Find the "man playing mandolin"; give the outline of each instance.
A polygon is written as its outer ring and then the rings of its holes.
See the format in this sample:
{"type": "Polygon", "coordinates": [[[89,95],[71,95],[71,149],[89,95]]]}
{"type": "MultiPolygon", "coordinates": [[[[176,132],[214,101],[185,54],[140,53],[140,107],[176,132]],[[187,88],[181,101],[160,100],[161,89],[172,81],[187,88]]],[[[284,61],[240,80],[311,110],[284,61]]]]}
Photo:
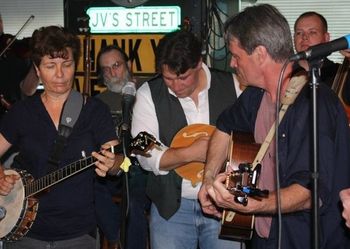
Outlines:
{"type": "MultiPolygon", "coordinates": [[[[265,3],[247,8],[229,19],[225,25],[225,34],[232,57],[231,64],[250,86],[242,94],[236,103],[219,116],[216,130],[211,138],[203,183],[199,195],[203,211],[209,214],[220,216],[218,210],[214,209],[213,203],[222,208],[247,215],[256,215],[252,243],[252,249],[288,248],[299,249],[312,248],[312,202],[311,194],[312,182],[312,147],[310,89],[306,84],[294,101],[290,103],[279,126],[278,147],[273,138],[262,160],[261,174],[258,183],[258,188],[270,190],[268,197],[262,198],[249,197],[242,205],[226,187],[227,173],[218,174],[220,165],[222,165],[230,152],[229,148],[231,133],[246,132],[253,133],[256,143],[262,143],[274,122],[279,76],[285,61],[287,66],[281,84],[281,96],[285,96],[288,84],[294,81],[291,76],[292,64],[288,59],[293,53],[292,39],[287,19],[274,7],[265,3]],[[278,151],[278,162],[282,217],[281,222],[281,247],[279,247],[276,183],[276,147],[278,151]]],[[[350,241],[343,223],[339,206],[339,190],[350,184],[350,135],[347,118],[339,100],[327,86],[320,84],[318,88],[318,108],[319,190],[319,245],[319,249],[330,249],[349,248],[350,241]]]]}
{"type": "Polygon", "coordinates": [[[218,239],[220,221],[203,215],[198,202],[197,195],[201,182],[193,185],[190,180],[181,178],[174,170],[192,162],[205,162],[208,143],[208,136],[203,136],[186,146],[171,147],[172,141],[177,133],[185,126],[198,123],[214,125],[219,114],[229,105],[235,101],[239,88],[237,82],[233,82],[233,74],[210,69],[203,63],[201,56],[202,47],[195,35],[187,31],[176,31],[165,36],[160,42],[157,48],[156,59],[156,65],[159,75],[142,85],[137,92],[132,121],[132,135],[134,136],[141,131],[145,131],[154,135],[164,146],[152,150],[149,157],[138,157],[140,163],[143,168],[150,171],[146,191],[152,202],[150,214],[150,245],[152,249],[185,249],[192,248],[211,249],[215,248],[228,249],[241,248],[239,242],[218,239]]]}

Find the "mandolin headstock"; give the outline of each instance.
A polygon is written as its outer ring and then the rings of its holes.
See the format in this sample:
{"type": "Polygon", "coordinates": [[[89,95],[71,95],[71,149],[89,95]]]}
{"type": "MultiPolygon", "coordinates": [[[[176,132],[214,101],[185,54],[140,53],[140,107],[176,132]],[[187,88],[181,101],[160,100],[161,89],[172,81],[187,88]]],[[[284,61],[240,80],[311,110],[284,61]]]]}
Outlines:
{"type": "Polygon", "coordinates": [[[144,131],[143,131],[139,133],[138,134],[132,141],[130,145],[131,149],[134,154],[138,154],[142,155],[147,156],[147,152],[155,147],[159,147],[161,144],[162,143],[158,142],[154,136],[144,131]]]}

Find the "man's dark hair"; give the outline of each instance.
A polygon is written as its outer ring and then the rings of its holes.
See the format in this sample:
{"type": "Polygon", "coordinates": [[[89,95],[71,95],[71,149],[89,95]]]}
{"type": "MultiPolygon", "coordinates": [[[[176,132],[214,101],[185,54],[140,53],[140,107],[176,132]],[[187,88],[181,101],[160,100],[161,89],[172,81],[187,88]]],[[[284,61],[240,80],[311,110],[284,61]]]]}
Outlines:
{"type": "Polygon", "coordinates": [[[162,67],[165,65],[173,72],[177,75],[185,73],[188,69],[195,68],[198,64],[201,58],[202,44],[196,37],[193,33],[186,31],[176,31],[166,35],[166,36],[161,39],[158,45],[156,53],[156,69],[158,73],[162,73],[162,67]]]}

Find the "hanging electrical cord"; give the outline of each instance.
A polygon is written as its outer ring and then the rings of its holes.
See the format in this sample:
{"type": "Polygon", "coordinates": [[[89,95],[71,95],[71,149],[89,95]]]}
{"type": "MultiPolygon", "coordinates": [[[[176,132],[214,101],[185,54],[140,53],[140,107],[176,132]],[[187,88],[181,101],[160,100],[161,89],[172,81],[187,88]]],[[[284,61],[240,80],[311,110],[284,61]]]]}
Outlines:
{"type": "MultiPolygon", "coordinates": [[[[282,219],[281,200],[280,187],[279,166],[279,155],[278,151],[279,147],[279,125],[275,125],[275,143],[276,157],[275,161],[276,183],[276,197],[277,195],[276,202],[277,208],[278,230],[278,238],[277,242],[278,244],[277,249],[281,249],[282,224],[282,219]]],[[[280,118],[279,116],[280,112],[281,104],[280,98],[281,100],[281,87],[285,71],[289,63],[289,60],[286,60],[281,70],[278,81],[277,87],[276,108],[276,114],[275,118],[276,122],[281,119],[280,118]]]]}
{"type": "Polygon", "coordinates": [[[228,70],[228,51],[224,39],[224,33],[223,29],[224,23],[229,15],[220,8],[216,0],[210,0],[207,2],[208,16],[208,26],[207,39],[206,37],[207,43],[207,56],[211,61],[214,65],[216,61],[217,62],[224,62],[225,66],[224,70],[228,70]]]}

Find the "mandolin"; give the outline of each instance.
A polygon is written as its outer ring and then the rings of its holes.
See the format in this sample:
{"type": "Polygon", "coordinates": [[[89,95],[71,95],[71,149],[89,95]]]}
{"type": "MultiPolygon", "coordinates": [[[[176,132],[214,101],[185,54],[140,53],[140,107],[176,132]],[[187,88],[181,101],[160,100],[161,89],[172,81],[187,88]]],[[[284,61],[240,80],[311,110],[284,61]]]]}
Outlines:
{"type": "MultiPolygon", "coordinates": [[[[170,146],[172,148],[176,148],[185,147],[190,145],[199,138],[205,136],[211,136],[215,129],[215,127],[207,124],[192,124],[187,126],[186,126],[179,131],[174,137],[170,146]]],[[[193,162],[186,164],[175,169],[176,173],[183,178],[191,181],[192,186],[196,186],[198,183],[202,181],[203,177],[204,169],[204,163],[200,162],[193,162]]]]}

